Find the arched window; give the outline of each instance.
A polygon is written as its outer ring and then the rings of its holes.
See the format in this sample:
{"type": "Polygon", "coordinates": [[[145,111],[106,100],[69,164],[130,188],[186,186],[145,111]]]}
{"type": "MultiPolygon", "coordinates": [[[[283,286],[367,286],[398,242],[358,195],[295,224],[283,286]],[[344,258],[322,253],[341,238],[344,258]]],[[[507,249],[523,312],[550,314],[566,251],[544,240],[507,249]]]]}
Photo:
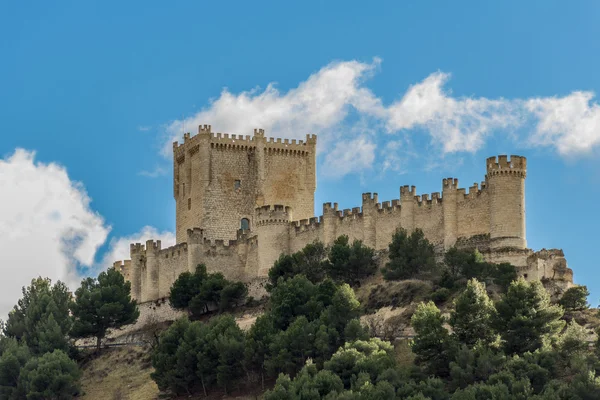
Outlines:
{"type": "Polygon", "coordinates": [[[244,230],[249,230],[250,228],[250,224],[248,219],[247,218],[243,218],[242,220],[241,218],[241,229],[244,230]]]}

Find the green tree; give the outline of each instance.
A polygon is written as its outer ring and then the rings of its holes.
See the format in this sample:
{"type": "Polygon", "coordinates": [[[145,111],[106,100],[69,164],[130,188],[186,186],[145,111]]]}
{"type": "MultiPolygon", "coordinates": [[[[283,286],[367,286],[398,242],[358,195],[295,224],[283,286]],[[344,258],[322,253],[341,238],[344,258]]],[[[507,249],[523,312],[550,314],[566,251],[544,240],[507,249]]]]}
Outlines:
{"type": "Polygon", "coordinates": [[[486,382],[491,375],[499,371],[504,363],[504,354],[493,352],[491,348],[482,346],[471,348],[463,344],[454,356],[454,360],[450,364],[450,384],[453,389],[462,389],[476,382],[486,382]]]}
{"type": "Polygon", "coordinates": [[[218,334],[216,342],[216,348],[219,354],[217,370],[217,383],[227,392],[242,376],[244,372],[243,366],[245,342],[244,334],[231,316],[227,316],[229,325],[225,334],[218,334]]]}
{"type": "Polygon", "coordinates": [[[286,254],[281,254],[279,258],[275,262],[272,268],[269,269],[268,275],[269,281],[266,286],[267,291],[271,292],[277,284],[280,279],[285,280],[294,276],[299,273],[299,268],[297,265],[297,260],[295,254],[290,255],[286,254]]]}
{"type": "Polygon", "coordinates": [[[571,311],[577,311],[587,309],[589,306],[587,302],[587,298],[590,294],[586,286],[582,285],[568,288],[559,300],[559,304],[566,310],[571,311]]]}
{"type": "Polygon", "coordinates": [[[51,353],[47,353],[38,358],[33,358],[28,361],[22,369],[19,378],[19,391],[25,395],[28,400],[65,399],[69,399],[73,398],[79,394],[79,385],[78,381],[81,375],[77,364],[72,360],[63,352],[59,350],[55,350],[51,353]]]}
{"type": "Polygon", "coordinates": [[[184,309],[188,307],[191,300],[199,293],[201,285],[207,277],[206,266],[203,264],[199,264],[194,273],[186,272],[180,274],[171,287],[170,292],[169,299],[171,306],[177,309],[184,309]]]}
{"type": "Polygon", "coordinates": [[[516,267],[509,263],[501,263],[499,264],[492,264],[492,270],[493,282],[498,285],[502,288],[505,293],[509,286],[513,281],[518,279],[516,267]]]}
{"type": "Polygon", "coordinates": [[[358,377],[361,372],[368,374],[368,379],[370,383],[376,383],[387,369],[395,368],[395,361],[393,357],[393,346],[388,342],[383,341],[377,338],[373,338],[365,341],[361,340],[346,344],[337,351],[324,365],[324,369],[331,371],[341,378],[343,384],[346,389],[356,388],[358,377]]]}
{"type": "Polygon", "coordinates": [[[484,284],[474,279],[467,281],[467,287],[456,299],[454,303],[454,309],[451,313],[449,322],[453,329],[454,334],[459,342],[465,344],[469,347],[472,347],[479,342],[486,346],[496,341],[498,336],[492,325],[496,310],[493,303],[488,296],[484,284]]]}
{"type": "Polygon", "coordinates": [[[229,284],[222,273],[213,273],[208,275],[201,285],[197,294],[192,299],[189,304],[189,309],[192,315],[196,317],[209,310],[211,305],[218,307],[220,303],[221,293],[223,289],[229,284]]]}
{"type": "Polygon", "coordinates": [[[187,391],[187,385],[185,382],[186,374],[181,374],[178,368],[177,351],[182,339],[190,324],[188,317],[184,317],[177,320],[166,330],[160,334],[158,344],[151,355],[151,361],[155,371],[151,373],[151,377],[156,383],[160,390],[169,390],[175,393],[183,393],[187,391]]]}
{"type": "Polygon", "coordinates": [[[237,306],[244,301],[247,296],[248,292],[246,285],[242,282],[229,282],[221,291],[219,301],[219,311],[227,310],[237,306]]]}
{"type": "Polygon", "coordinates": [[[475,277],[484,279],[487,272],[487,267],[482,255],[478,251],[460,250],[455,247],[448,249],[444,255],[444,264],[453,277],[457,277],[461,276],[470,279],[475,277]]]}
{"type": "Polygon", "coordinates": [[[403,228],[399,228],[394,234],[391,242],[389,246],[389,256],[390,260],[382,271],[386,280],[392,280],[409,279],[424,273],[429,273],[435,270],[436,266],[434,248],[433,244],[426,239],[422,230],[417,229],[409,235],[403,228]]]}
{"type": "Polygon", "coordinates": [[[528,282],[521,278],[509,286],[508,291],[496,305],[497,315],[495,322],[495,327],[501,335],[504,349],[507,354],[521,354],[529,351],[532,352],[542,347],[545,342],[555,339],[565,324],[561,319],[563,313],[562,308],[551,304],[549,295],[539,281],[528,282]]]}
{"type": "Polygon", "coordinates": [[[264,396],[264,400],[284,400],[320,399],[323,398],[332,399],[334,394],[340,393],[343,389],[342,383],[339,377],[332,372],[323,370],[319,371],[316,365],[309,362],[300,372],[293,381],[286,374],[281,374],[277,380],[275,387],[271,390],[266,392],[264,396]]]}
{"type": "Polygon", "coordinates": [[[344,235],[336,239],[330,249],[329,254],[329,261],[327,264],[327,274],[336,281],[341,282],[345,282],[354,285],[360,280],[365,278],[375,273],[377,268],[373,249],[363,244],[361,240],[355,240],[350,246],[348,236],[344,235]]]}
{"type": "Polygon", "coordinates": [[[53,285],[50,279],[44,279],[40,277],[32,280],[31,285],[22,290],[23,296],[10,313],[4,328],[4,334],[26,343],[34,354],[39,354],[56,349],[68,351],[69,347],[67,334],[71,328],[72,320],[69,311],[70,294],[68,288],[60,281],[53,285]]]}
{"type": "Polygon", "coordinates": [[[322,242],[316,241],[307,245],[301,250],[291,255],[286,255],[282,254],[269,271],[269,282],[266,289],[271,292],[277,285],[280,279],[286,280],[294,276],[301,274],[313,283],[317,283],[325,279],[328,253],[327,249],[322,242]]]}
{"type": "Polygon", "coordinates": [[[315,352],[315,337],[319,326],[318,321],[309,322],[305,316],[299,316],[284,330],[275,335],[272,342],[269,347],[269,356],[265,363],[269,376],[276,376],[280,371],[289,375],[295,375],[302,367],[305,363],[307,359],[313,357],[315,352]]]}
{"type": "Polygon", "coordinates": [[[266,371],[266,360],[269,354],[269,348],[277,332],[270,314],[266,313],[258,317],[248,332],[246,339],[246,344],[244,354],[244,362],[245,366],[248,371],[256,371],[260,374],[262,388],[264,389],[264,380],[266,371]]]}
{"type": "Polygon", "coordinates": [[[19,343],[16,339],[8,337],[2,337],[0,340],[0,399],[14,399],[18,397],[17,390],[21,369],[31,357],[29,349],[26,345],[19,343]]]}
{"type": "Polygon", "coordinates": [[[278,329],[286,329],[293,320],[299,316],[306,316],[311,320],[317,318],[326,305],[330,305],[331,299],[322,299],[320,303],[317,299],[317,295],[319,291],[319,286],[315,285],[303,275],[299,275],[284,281],[281,278],[278,284],[271,293],[269,301],[270,314],[272,315],[274,326],[278,329]],[[323,304],[322,300],[328,300],[330,304],[323,304]]]}
{"type": "Polygon", "coordinates": [[[106,271],[100,273],[97,279],[89,278],[82,281],[81,287],[75,291],[75,300],[71,304],[74,322],[71,332],[72,337],[85,337],[94,336],[97,340],[97,350],[100,350],[101,339],[105,337],[108,328],[116,328],[133,323],[137,320],[139,313],[135,300],[130,299],[130,282],[126,282],[122,274],[113,268],[110,268],[106,271]]]}
{"type": "Polygon", "coordinates": [[[446,320],[441,314],[440,310],[431,301],[427,303],[420,303],[417,308],[411,319],[411,324],[415,331],[416,335],[412,344],[412,350],[416,355],[415,362],[419,365],[423,366],[426,372],[432,374],[443,377],[448,376],[452,348],[450,338],[448,332],[444,326],[446,320]]]}

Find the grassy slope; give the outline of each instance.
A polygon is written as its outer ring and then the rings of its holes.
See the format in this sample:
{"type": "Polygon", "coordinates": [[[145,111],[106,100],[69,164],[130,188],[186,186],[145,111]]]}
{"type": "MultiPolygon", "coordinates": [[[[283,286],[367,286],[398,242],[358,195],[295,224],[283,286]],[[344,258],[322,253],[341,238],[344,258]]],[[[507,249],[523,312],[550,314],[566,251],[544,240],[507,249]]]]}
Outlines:
{"type": "Polygon", "coordinates": [[[150,375],[153,369],[149,359],[149,348],[131,347],[103,349],[99,356],[90,355],[82,364],[82,370],[83,374],[81,382],[83,395],[81,400],[149,400],[158,398],[159,390],[155,383],[151,380],[150,375]]]}

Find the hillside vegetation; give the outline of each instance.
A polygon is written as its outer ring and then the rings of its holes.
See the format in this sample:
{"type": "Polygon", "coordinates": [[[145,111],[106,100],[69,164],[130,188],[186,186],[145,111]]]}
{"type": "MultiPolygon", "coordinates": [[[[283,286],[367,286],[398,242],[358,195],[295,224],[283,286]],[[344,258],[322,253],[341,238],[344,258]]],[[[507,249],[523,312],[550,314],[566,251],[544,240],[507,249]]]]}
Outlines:
{"type": "Polygon", "coordinates": [[[77,337],[93,335],[99,345],[107,330],[135,320],[140,313],[129,295],[130,285],[112,268],[95,279],[85,280],[71,300],[64,284],[51,285],[48,280],[34,280],[5,324],[0,342],[0,399],[83,398],[87,399],[232,398],[360,400],[383,399],[441,400],[482,399],[600,399],[600,358],[594,330],[599,329],[598,310],[589,309],[585,285],[571,288],[554,301],[541,283],[519,279],[513,265],[486,263],[478,252],[450,249],[439,263],[432,246],[418,229],[410,234],[400,229],[395,233],[385,258],[359,241],[350,242],[347,237],[339,237],[330,247],[316,242],[291,255],[282,255],[269,272],[266,304],[247,297],[245,285],[227,280],[219,273],[208,273],[202,264],[192,273],[182,274],[171,287],[170,305],[187,313],[162,331],[148,327],[147,346],[78,351],[72,344],[77,337]]]}

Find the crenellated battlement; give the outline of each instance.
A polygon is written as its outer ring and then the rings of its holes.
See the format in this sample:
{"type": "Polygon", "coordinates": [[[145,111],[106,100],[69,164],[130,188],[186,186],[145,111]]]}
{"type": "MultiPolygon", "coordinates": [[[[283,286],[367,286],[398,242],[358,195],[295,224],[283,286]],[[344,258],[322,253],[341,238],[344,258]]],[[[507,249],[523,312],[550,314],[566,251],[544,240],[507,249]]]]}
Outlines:
{"type": "Polygon", "coordinates": [[[486,163],[486,169],[487,173],[486,177],[489,177],[499,175],[513,175],[517,177],[524,178],[526,177],[527,161],[525,157],[515,155],[511,155],[509,160],[507,155],[498,155],[500,156],[487,158],[486,163]]]}
{"type": "Polygon", "coordinates": [[[372,194],[369,192],[362,194],[362,203],[365,204],[377,204],[378,202],[378,193],[374,193],[372,194]]]}
{"type": "Polygon", "coordinates": [[[163,249],[159,251],[158,256],[162,258],[177,258],[182,256],[187,258],[188,244],[186,243],[182,243],[163,249]]]}
{"type": "Polygon", "coordinates": [[[443,188],[446,189],[458,189],[459,182],[457,178],[454,178],[450,177],[448,178],[444,178],[443,181],[443,188]]]}
{"type": "Polygon", "coordinates": [[[401,187],[400,188],[400,193],[401,197],[408,197],[406,196],[415,197],[416,195],[416,187],[414,186],[405,185],[401,187]]]}
{"type": "Polygon", "coordinates": [[[297,221],[290,222],[294,229],[296,233],[304,232],[309,230],[320,229],[322,222],[322,218],[317,217],[313,217],[309,219],[304,219],[297,221]]]}
{"type": "Polygon", "coordinates": [[[339,220],[346,221],[364,217],[360,207],[356,207],[351,209],[346,209],[337,211],[337,216],[341,219],[339,220]]]}
{"type": "Polygon", "coordinates": [[[383,213],[400,212],[401,208],[400,199],[395,199],[390,201],[386,201],[377,204],[377,209],[379,213],[383,213]]]}
{"type": "Polygon", "coordinates": [[[275,152],[282,153],[293,156],[306,156],[311,153],[314,153],[317,138],[316,135],[306,135],[306,141],[292,139],[272,138],[265,138],[265,131],[262,129],[254,129],[254,136],[247,135],[212,132],[211,125],[200,125],[198,129],[198,134],[192,137],[190,133],[185,133],[183,137],[184,141],[182,145],[177,141],[173,143],[174,158],[178,163],[182,163],[185,159],[186,154],[193,155],[199,150],[200,142],[205,141],[212,148],[222,150],[252,150],[259,146],[263,146],[266,151],[271,153],[275,152]]]}
{"type": "Polygon", "coordinates": [[[327,203],[323,203],[323,212],[324,216],[325,214],[336,213],[338,210],[338,203],[333,203],[329,202],[327,203]]]}
{"type": "Polygon", "coordinates": [[[424,194],[415,196],[415,200],[418,206],[420,207],[430,205],[441,205],[442,201],[442,198],[439,192],[433,192],[435,193],[428,194],[424,194]]]}
{"type": "Polygon", "coordinates": [[[292,211],[291,207],[282,205],[264,205],[266,206],[259,207],[255,209],[255,225],[260,226],[270,224],[279,224],[284,223],[288,224],[292,219],[292,211]]]}

